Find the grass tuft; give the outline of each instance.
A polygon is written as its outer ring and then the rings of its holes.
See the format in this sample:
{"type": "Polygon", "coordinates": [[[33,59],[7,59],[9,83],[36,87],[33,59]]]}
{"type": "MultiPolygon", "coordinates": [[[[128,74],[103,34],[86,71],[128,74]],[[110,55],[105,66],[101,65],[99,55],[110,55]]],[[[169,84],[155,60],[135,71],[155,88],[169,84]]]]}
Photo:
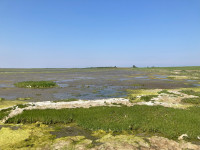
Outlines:
{"type": "Polygon", "coordinates": [[[1,98],[0,96],[0,102],[4,100],[5,100],[5,98],[1,98]]]}
{"type": "Polygon", "coordinates": [[[200,98],[184,98],[186,99],[182,99],[181,102],[185,103],[194,104],[200,104],[200,98]]]}
{"type": "Polygon", "coordinates": [[[191,90],[181,90],[183,91],[179,91],[185,94],[190,95],[199,96],[200,98],[200,92],[198,92],[191,90]]]}
{"type": "Polygon", "coordinates": [[[151,101],[151,99],[158,96],[159,95],[147,95],[145,96],[141,96],[141,98],[140,99],[147,102],[151,101]]]}
{"type": "Polygon", "coordinates": [[[4,109],[0,111],[0,120],[7,116],[12,109],[13,108],[7,108],[9,109],[4,109]]]}
{"type": "Polygon", "coordinates": [[[13,84],[17,87],[22,88],[50,88],[58,86],[57,85],[55,82],[51,81],[22,81],[24,82],[20,82],[13,84]]]}

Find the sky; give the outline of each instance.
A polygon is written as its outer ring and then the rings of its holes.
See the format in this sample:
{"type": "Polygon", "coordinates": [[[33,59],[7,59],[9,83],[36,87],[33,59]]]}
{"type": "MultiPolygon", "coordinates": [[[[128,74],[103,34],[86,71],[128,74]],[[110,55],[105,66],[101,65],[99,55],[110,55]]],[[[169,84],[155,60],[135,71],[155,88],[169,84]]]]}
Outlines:
{"type": "Polygon", "coordinates": [[[122,67],[131,67],[133,64],[139,67],[156,66],[195,66],[200,65],[200,0],[14,0],[0,0],[0,68],[70,68],[93,67],[113,66],[122,67]]]}

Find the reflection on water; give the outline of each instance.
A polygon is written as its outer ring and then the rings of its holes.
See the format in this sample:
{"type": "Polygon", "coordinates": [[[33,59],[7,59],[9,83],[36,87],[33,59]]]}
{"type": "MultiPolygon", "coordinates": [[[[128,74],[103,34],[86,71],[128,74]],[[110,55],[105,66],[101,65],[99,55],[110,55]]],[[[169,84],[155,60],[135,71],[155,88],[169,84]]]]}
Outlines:
{"type": "Polygon", "coordinates": [[[198,80],[187,80],[185,81],[192,82],[196,82],[198,80]]]}
{"type": "Polygon", "coordinates": [[[68,84],[57,83],[58,86],[64,88],[64,87],[68,87],[70,85],[68,84]]]}
{"type": "Polygon", "coordinates": [[[8,100],[13,100],[17,98],[17,96],[10,96],[4,95],[0,95],[0,97],[5,99],[8,100]]]}
{"type": "Polygon", "coordinates": [[[86,100],[91,99],[101,99],[105,98],[120,97],[125,97],[127,94],[125,89],[124,91],[125,86],[101,86],[89,85],[84,86],[86,87],[84,91],[84,89],[81,90],[81,89],[74,91],[74,93],[69,92],[61,93],[55,93],[53,94],[56,99],[65,99],[74,98],[86,100]]]}
{"type": "Polygon", "coordinates": [[[153,75],[157,78],[167,78],[167,76],[163,75],[153,75]]]}
{"type": "Polygon", "coordinates": [[[137,79],[147,79],[149,77],[147,76],[140,76],[136,77],[133,78],[137,79]]]}
{"type": "Polygon", "coordinates": [[[0,84],[0,88],[9,87],[14,87],[14,85],[8,84],[0,84]]]}

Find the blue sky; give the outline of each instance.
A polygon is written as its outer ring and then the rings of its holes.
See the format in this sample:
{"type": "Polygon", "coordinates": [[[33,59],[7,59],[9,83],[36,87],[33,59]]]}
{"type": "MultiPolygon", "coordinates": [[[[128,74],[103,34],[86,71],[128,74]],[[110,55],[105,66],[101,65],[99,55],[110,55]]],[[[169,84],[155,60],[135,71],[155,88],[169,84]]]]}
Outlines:
{"type": "Polygon", "coordinates": [[[37,67],[78,67],[111,66],[128,67],[134,65],[142,67],[149,66],[179,66],[200,65],[200,0],[41,0],[0,0],[0,67],[37,67]]]}

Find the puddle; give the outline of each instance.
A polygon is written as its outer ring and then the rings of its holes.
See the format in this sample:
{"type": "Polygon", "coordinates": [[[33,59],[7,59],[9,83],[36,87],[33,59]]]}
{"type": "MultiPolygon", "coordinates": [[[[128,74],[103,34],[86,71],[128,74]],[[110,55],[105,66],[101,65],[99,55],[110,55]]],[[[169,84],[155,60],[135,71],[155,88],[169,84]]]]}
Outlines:
{"type": "Polygon", "coordinates": [[[84,86],[88,88],[84,88],[74,91],[74,93],[70,92],[71,93],[54,93],[53,96],[58,99],[65,99],[74,98],[86,100],[91,100],[107,98],[125,97],[127,94],[125,89],[129,88],[126,86],[102,86],[90,85],[86,85],[84,86]]]}
{"type": "Polygon", "coordinates": [[[192,84],[195,86],[200,86],[200,84],[192,84]]]}
{"type": "Polygon", "coordinates": [[[72,95],[73,94],[65,93],[56,93],[52,95],[54,96],[54,97],[58,99],[65,99],[74,98],[78,98],[72,95]]]}
{"type": "Polygon", "coordinates": [[[8,100],[12,100],[17,98],[17,96],[4,96],[0,95],[0,97],[5,99],[8,100]]]}
{"type": "Polygon", "coordinates": [[[88,139],[92,140],[92,144],[96,146],[98,146],[102,144],[103,143],[97,142],[95,141],[99,138],[91,135],[92,133],[91,131],[85,130],[79,127],[75,126],[67,126],[69,127],[64,127],[57,131],[52,131],[50,132],[51,134],[56,136],[56,138],[59,138],[73,136],[83,136],[87,139],[88,139]]]}
{"type": "Polygon", "coordinates": [[[93,77],[75,77],[78,79],[85,79],[89,80],[92,79],[96,79],[93,77]]]}
{"type": "Polygon", "coordinates": [[[69,82],[71,82],[79,80],[87,80],[96,79],[92,77],[74,77],[76,78],[62,80],[56,81],[56,83],[69,82]]]}
{"type": "Polygon", "coordinates": [[[149,76],[137,76],[139,77],[134,77],[134,79],[138,79],[147,80],[151,80],[147,77],[149,76]]]}
{"type": "Polygon", "coordinates": [[[57,83],[58,86],[62,88],[67,87],[70,85],[68,84],[57,83]]]}
{"type": "Polygon", "coordinates": [[[0,129],[4,127],[8,127],[12,129],[13,130],[17,130],[21,127],[20,126],[16,126],[6,125],[0,125],[0,129]]]}
{"type": "Polygon", "coordinates": [[[155,77],[160,79],[161,78],[167,78],[167,76],[163,75],[154,75],[155,77]]]}
{"type": "Polygon", "coordinates": [[[174,80],[166,79],[161,79],[161,78],[158,80],[168,81],[172,81],[174,80]]]}
{"type": "Polygon", "coordinates": [[[169,81],[173,81],[173,80],[166,78],[169,76],[161,75],[152,75],[156,77],[157,78],[152,80],[156,80],[169,81]]]}
{"type": "Polygon", "coordinates": [[[58,138],[70,136],[84,136],[88,139],[95,140],[98,138],[91,136],[91,132],[89,131],[87,131],[79,127],[73,126],[71,127],[70,125],[69,127],[65,127],[61,129],[58,131],[54,131],[50,132],[51,134],[56,136],[56,138],[58,138]]]}
{"type": "Polygon", "coordinates": [[[72,82],[80,79],[67,79],[58,81],[56,82],[72,82]]]}
{"type": "Polygon", "coordinates": [[[147,76],[138,76],[140,77],[135,77],[133,78],[140,79],[145,79],[149,77],[147,76]]]}
{"type": "Polygon", "coordinates": [[[0,84],[0,88],[1,88],[14,87],[14,85],[6,84],[0,84]]]}
{"type": "Polygon", "coordinates": [[[132,80],[131,78],[120,78],[119,80],[121,81],[132,80]]]}
{"type": "Polygon", "coordinates": [[[187,80],[185,81],[192,82],[196,82],[198,80],[187,80]]]}
{"type": "Polygon", "coordinates": [[[103,96],[108,98],[115,97],[125,97],[126,96],[126,92],[121,91],[117,91],[113,89],[106,89],[99,91],[99,93],[100,95],[98,96],[104,95],[103,96]]]}

